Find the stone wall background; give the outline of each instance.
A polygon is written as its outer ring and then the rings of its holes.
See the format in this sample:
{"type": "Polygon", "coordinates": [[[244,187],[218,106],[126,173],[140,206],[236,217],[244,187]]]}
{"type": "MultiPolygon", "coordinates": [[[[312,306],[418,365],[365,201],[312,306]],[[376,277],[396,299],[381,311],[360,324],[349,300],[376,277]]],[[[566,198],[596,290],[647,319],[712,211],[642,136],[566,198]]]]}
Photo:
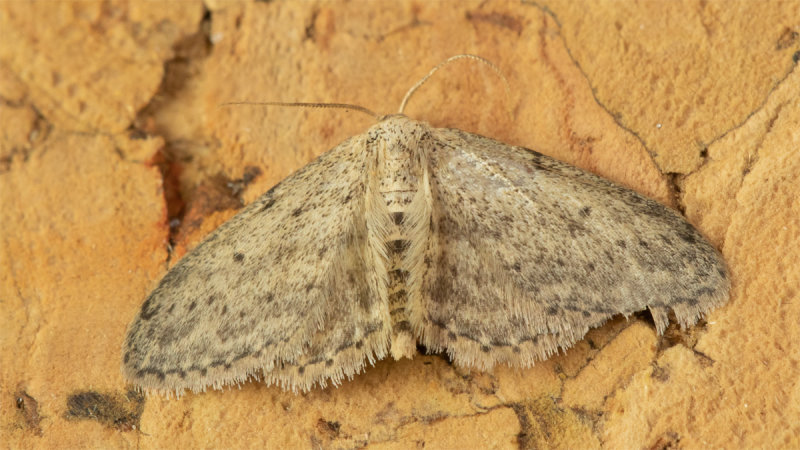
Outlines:
{"type": "Polygon", "coordinates": [[[1,2],[0,14],[0,440],[11,447],[320,447],[324,448],[493,447],[800,447],[800,182],[800,72],[800,2],[677,1],[673,2],[490,1],[486,2],[254,2],[189,0],[178,2],[1,2]],[[443,69],[413,97],[406,114],[440,127],[455,127],[531,148],[612,179],[682,211],[724,254],[734,280],[731,301],[694,329],[657,336],[646,315],[611,321],[565,353],[524,371],[500,367],[490,373],[461,371],[436,354],[380,363],[340,387],[296,395],[256,383],[174,399],[139,395],[123,382],[119,368],[125,328],[166,269],[239,208],[335,144],[368,128],[371,118],[348,111],[219,106],[230,101],[317,101],[358,103],[381,113],[395,112],[405,91],[437,63],[459,52],[482,55],[498,65],[511,83],[511,94],[486,67],[461,61],[443,69]]]}

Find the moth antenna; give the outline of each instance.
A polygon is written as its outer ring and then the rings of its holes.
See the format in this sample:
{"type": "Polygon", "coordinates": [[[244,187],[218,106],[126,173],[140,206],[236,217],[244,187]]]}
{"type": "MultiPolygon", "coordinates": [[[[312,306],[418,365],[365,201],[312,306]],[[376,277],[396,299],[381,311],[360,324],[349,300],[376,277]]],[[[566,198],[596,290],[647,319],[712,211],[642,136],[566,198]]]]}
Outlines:
{"type": "Polygon", "coordinates": [[[502,80],[504,84],[507,96],[510,96],[510,86],[508,81],[500,69],[500,68],[490,61],[482,57],[471,54],[459,54],[450,57],[438,64],[434,68],[414,85],[409,90],[406,94],[401,103],[398,113],[402,114],[411,96],[437,71],[444,66],[456,60],[463,59],[469,59],[484,64],[494,71],[502,80]]]}
{"type": "Polygon", "coordinates": [[[229,102],[221,104],[220,107],[224,106],[239,105],[262,106],[272,106],[295,107],[315,108],[342,109],[351,110],[363,113],[371,116],[376,120],[380,118],[377,114],[365,107],[358,105],[339,103],[325,103],[303,102],[252,102],[244,101],[242,102],[229,102]]]}

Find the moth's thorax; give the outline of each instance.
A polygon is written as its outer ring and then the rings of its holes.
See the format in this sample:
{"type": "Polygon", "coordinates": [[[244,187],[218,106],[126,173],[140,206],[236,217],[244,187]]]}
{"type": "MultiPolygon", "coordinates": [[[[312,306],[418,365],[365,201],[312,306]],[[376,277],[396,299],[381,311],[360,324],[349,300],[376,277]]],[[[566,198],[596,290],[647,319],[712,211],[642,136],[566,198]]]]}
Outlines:
{"type": "Polygon", "coordinates": [[[399,114],[385,118],[369,130],[367,140],[368,152],[377,158],[376,171],[378,183],[378,190],[383,197],[389,210],[393,212],[401,212],[411,201],[418,188],[421,177],[426,127],[422,124],[399,114]]]}

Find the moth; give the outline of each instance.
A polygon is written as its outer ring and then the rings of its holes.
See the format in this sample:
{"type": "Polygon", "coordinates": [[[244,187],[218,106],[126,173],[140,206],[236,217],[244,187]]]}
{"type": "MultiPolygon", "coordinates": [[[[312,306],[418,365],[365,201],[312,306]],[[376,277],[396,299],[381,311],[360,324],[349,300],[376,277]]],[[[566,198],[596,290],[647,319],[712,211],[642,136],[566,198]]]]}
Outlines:
{"type": "Polygon", "coordinates": [[[631,190],[537,152],[459,130],[435,128],[400,114],[384,116],[363,134],[349,138],[279,183],[220,227],[181,260],[165,276],[148,297],[129,328],[123,348],[124,377],[149,391],[203,390],[259,378],[293,392],[342,382],[381,358],[413,357],[419,343],[432,352],[445,351],[455,364],[485,370],[499,363],[525,367],[567,348],[613,316],[649,309],[659,334],[666,328],[670,311],[683,327],[693,325],[703,314],[727,301],[730,284],[724,263],[715,248],[676,212],[631,190]]]}

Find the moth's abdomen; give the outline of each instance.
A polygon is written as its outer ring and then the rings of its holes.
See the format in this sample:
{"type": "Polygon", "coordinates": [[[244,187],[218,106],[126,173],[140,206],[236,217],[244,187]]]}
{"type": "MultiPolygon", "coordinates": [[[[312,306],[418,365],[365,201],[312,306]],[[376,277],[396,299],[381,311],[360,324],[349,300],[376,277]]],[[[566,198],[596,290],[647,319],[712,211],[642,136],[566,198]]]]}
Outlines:
{"type": "Polygon", "coordinates": [[[388,297],[392,331],[393,353],[395,357],[412,356],[415,346],[414,338],[406,309],[408,301],[408,290],[407,281],[409,277],[409,269],[406,265],[406,254],[410,246],[410,236],[406,229],[405,218],[407,214],[407,210],[416,192],[416,186],[412,183],[417,180],[403,160],[399,160],[387,161],[386,167],[387,171],[382,188],[381,194],[385,202],[391,218],[391,226],[385,243],[388,260],[388,297]],[[388,171],[394,169],[393,173],[388,171]]]}

